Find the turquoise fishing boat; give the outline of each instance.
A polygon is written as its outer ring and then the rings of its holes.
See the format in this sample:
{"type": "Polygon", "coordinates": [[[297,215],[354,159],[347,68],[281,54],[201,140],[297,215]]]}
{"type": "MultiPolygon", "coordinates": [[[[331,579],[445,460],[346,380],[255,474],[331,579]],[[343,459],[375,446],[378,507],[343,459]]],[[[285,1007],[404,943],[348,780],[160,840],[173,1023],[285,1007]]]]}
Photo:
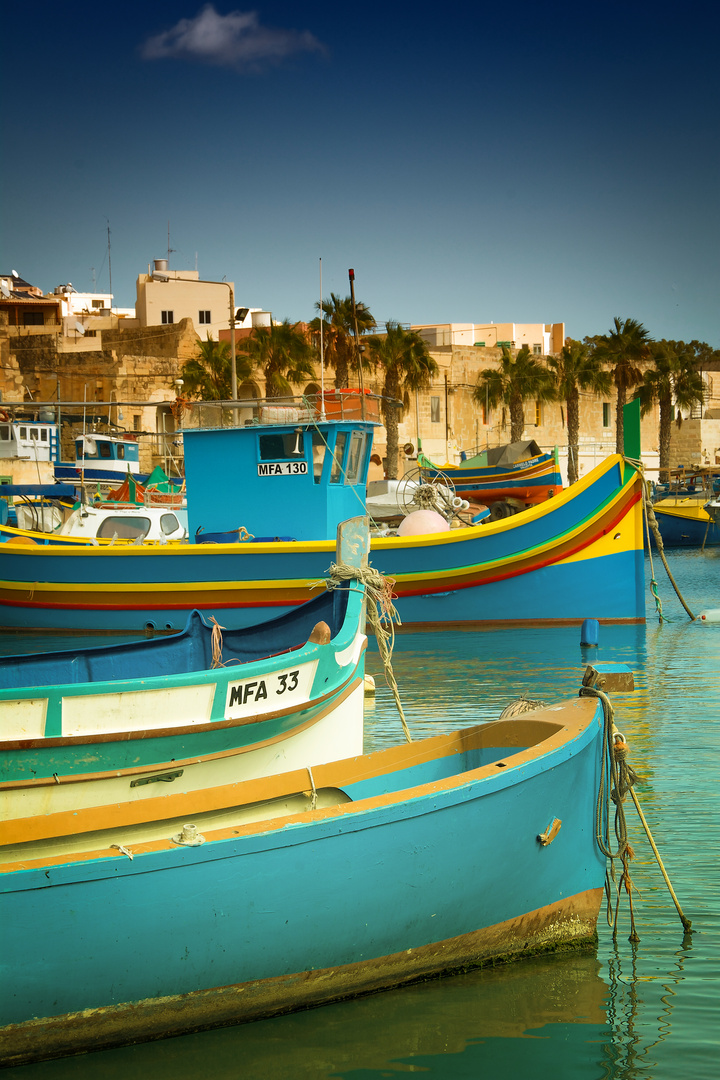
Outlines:
{"type": "Polygon", "coordinates": [[[606,844],[612,724],[597,696],[582,696],[538,711],[342,761],[174,797],[138,819],[120,805],[75,816],[63,835],[22,837],[0,849],[0,920],[9,933],[0,960],[0,1062],[10,1065],[260,1018],[401,984],[496,959],[594,942],[606,870],[606,844]]]}
{"type": "MultiPolygon", "coordinates": [[[[364,510],[368,464],[372,447],[373,418],[325,420],[303,408],[257,408],[247,424],[221,422],[234,410],[200,406],[183,428],[189,544],[124,543],[88,545],[49,543],[44,536],[0,527],[0,628],[38,630],[178,631],[192,609],[212,612],[225,627],[241,627],[270,618],[306,601],[331,560],[337,523],[364,510]]],[[[514,517],[475,525],[416,535],[372,537],[370,564],[395,582],[396,606],[406,628],[580,623],[587,617],[620,622],[644,622],[644,576],[641,479],[636,467],[615,454],[570,488],[514,517]]]]}
{"type": "MultiPolygon", "coordinates": [[[[193,611],[182,634],[83,649],[16,656],[0,665],[0,844],[28,828],[46,836],[82,810],[105,804],[142,804],[160,791],[175,794],[333,760],[362,751],[363,734],[365,585],[346,579],[285,615],[255,627],[232,631],[193,611]]],[[[358,571],[367,562],[368,532],[366,519],[357,518],[341,525],[337,559],[346,572],[358,571]]]]}

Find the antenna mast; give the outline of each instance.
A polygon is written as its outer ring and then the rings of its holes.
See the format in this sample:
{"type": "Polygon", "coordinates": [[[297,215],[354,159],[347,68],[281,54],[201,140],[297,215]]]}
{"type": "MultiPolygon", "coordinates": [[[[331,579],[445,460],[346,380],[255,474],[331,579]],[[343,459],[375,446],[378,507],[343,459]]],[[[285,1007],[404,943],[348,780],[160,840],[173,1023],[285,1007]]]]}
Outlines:
{"type": "Polygon", "coordinates": [[[113,299],[112,290],[111,252],[111,242],[110,240],[111,232],[109,224],[109,219],[106,218],[107,224],[108,252],[109,287],[111,307],[112,311],[112,303],[113,299]]]}

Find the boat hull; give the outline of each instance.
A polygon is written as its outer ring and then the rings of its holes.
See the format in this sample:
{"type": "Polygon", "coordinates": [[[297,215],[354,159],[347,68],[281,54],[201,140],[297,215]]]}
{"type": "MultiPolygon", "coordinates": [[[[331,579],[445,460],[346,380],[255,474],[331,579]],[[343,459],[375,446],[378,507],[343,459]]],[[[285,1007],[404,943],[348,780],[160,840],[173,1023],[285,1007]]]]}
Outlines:
{"type": "MultiPolygon", "coordinates": [[[[371,545],[370,563],[395,582],[396,606],[406,629],[430,625],[500,625],[580,622],[590,616],[607,621],[644,621],[644,574],[642,556],[641,484],[637,472],[615,455],[561,495],[523,513],[485,525],[422,536],[374,538],[371,545]]],[[[0,622],[5,628],[133,630],[171,630],[183,625],[188,607],[212,612],[225,626],[246,626],[307,600],[332,559],[333,544],[326,541],[108,548],[60,548],[7,541],[1,548],[0,622]]]]}
{"type": "MultiPolygon", "coordinates": [[[[362,771],[377,755],[315,769],[316,787],[338,785],[352,801],[269,822],[261,821],[209,833],[203,845],[184,848],[167,840],[128,845],[122,852],[96,851],[79,856],[32,858],[6,865],[1,876],[0,917],[16,929],[2,959],[7,967],[0,994],[6,1064],[242,1021],[374,990],[484,962],[593,941],[606,864],[595,840],[596,801],[603,753],[603,721],[597,701],[585,698],[543,711],[534,719],[501,722],[501,745],[492,751],[467,750],[464,764],[478,766],[458,773],[455,759],[428,757],[389,778],[383,770],[362,771]],[[549,736],[539,745],[516,745],[506,733],[546,724],[549,736]],[[550,843],[539,841],[556,817],[562,825],[550,843]],[[340,765],[351,781],[343,785],[340,765]]],[[[396,751],[422,757],[424,743],[396,751]]],[[[247,791],[273,790],[267,778],[247,791]]],[[[287,783],[307,787],[307,772],[287,783]]]]}
{"type": "MultiPolygon", "coordinates": [[[[704,499],[683,498],[679,499],[663,500],[655,504],[653,508],[664,546],[671,547],[686,547],[715,546],[720,544],[720,524],[712,520],[703,505],[704,499]]],[[[652,547],[656,546],[654,534],[650,532],[650,540],[652,547]]]]}

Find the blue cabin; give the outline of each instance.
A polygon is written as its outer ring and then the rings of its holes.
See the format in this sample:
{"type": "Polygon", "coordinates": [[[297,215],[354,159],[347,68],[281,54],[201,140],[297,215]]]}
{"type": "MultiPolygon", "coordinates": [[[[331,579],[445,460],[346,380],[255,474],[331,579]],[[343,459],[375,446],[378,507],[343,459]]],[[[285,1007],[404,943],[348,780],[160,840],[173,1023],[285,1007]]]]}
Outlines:
{"type": "Polygon", "coordinates": [[[339,522],[365,513],[366,487],[375,421],[371,419],[348,419],[332,420],[315,418],[306,410],[267,408],[257,410],[258,418],[243,427],[183,428],[188,514],[188,527],[190,542],[225,542],[237,539],[241,525],[257,540],[334,540],[339,522]],[[282,414],[296,414],[298,419],[283,423],[269,419],[282,414]]]}

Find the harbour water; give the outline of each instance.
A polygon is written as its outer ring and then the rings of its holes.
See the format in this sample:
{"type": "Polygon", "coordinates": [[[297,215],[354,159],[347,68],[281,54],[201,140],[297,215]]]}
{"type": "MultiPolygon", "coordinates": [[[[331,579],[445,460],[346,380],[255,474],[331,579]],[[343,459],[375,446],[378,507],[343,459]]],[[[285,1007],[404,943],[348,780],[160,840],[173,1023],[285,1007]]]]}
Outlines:
{"type": "MultiPolygon", "coordinates": [[[[613,695],[617,724],[629,743],[631,763],[642,779],[638,798],[692,932],[686,935],[637,817],[628,807],[638,943],[631,943],[627,902],[622,905],[616,937],[601,916],[597,950],[534,958],[244,1026],[7,1070],[8,1080],[110,1080],[148,1074],[159,1080],[224,1080],[240,1076],[245,1080],[376,1080],[416,1073],[439,1080],[496,1076],[542,1080],[714,1080],[720,1071],[720,813],[718,798],[720,752],[720,623],[690,622],[655,555],[654,567],[666,622],[659,623],[649,587],[646,626],[600,627],[599,648],[580,647],[578,627],[397,636],[393,667],[414,738],[497,717],[506,704],[523,694],[548,702],[575,695],[585,662],[592,659],[624,661],[636,674],[635,693],[613,695]]],[[[720,549],[670,553],[669,565],[691,611],[720,608],[720,549]]],[[[377,694],[366,710],[367,750],[401,741],[402,732],[377,652],[370,650],[366,670],[376,678],[377,694]]],[[[587,617],[593,617],[593,591],[603,585],[589,581],[587,617]]]]}

